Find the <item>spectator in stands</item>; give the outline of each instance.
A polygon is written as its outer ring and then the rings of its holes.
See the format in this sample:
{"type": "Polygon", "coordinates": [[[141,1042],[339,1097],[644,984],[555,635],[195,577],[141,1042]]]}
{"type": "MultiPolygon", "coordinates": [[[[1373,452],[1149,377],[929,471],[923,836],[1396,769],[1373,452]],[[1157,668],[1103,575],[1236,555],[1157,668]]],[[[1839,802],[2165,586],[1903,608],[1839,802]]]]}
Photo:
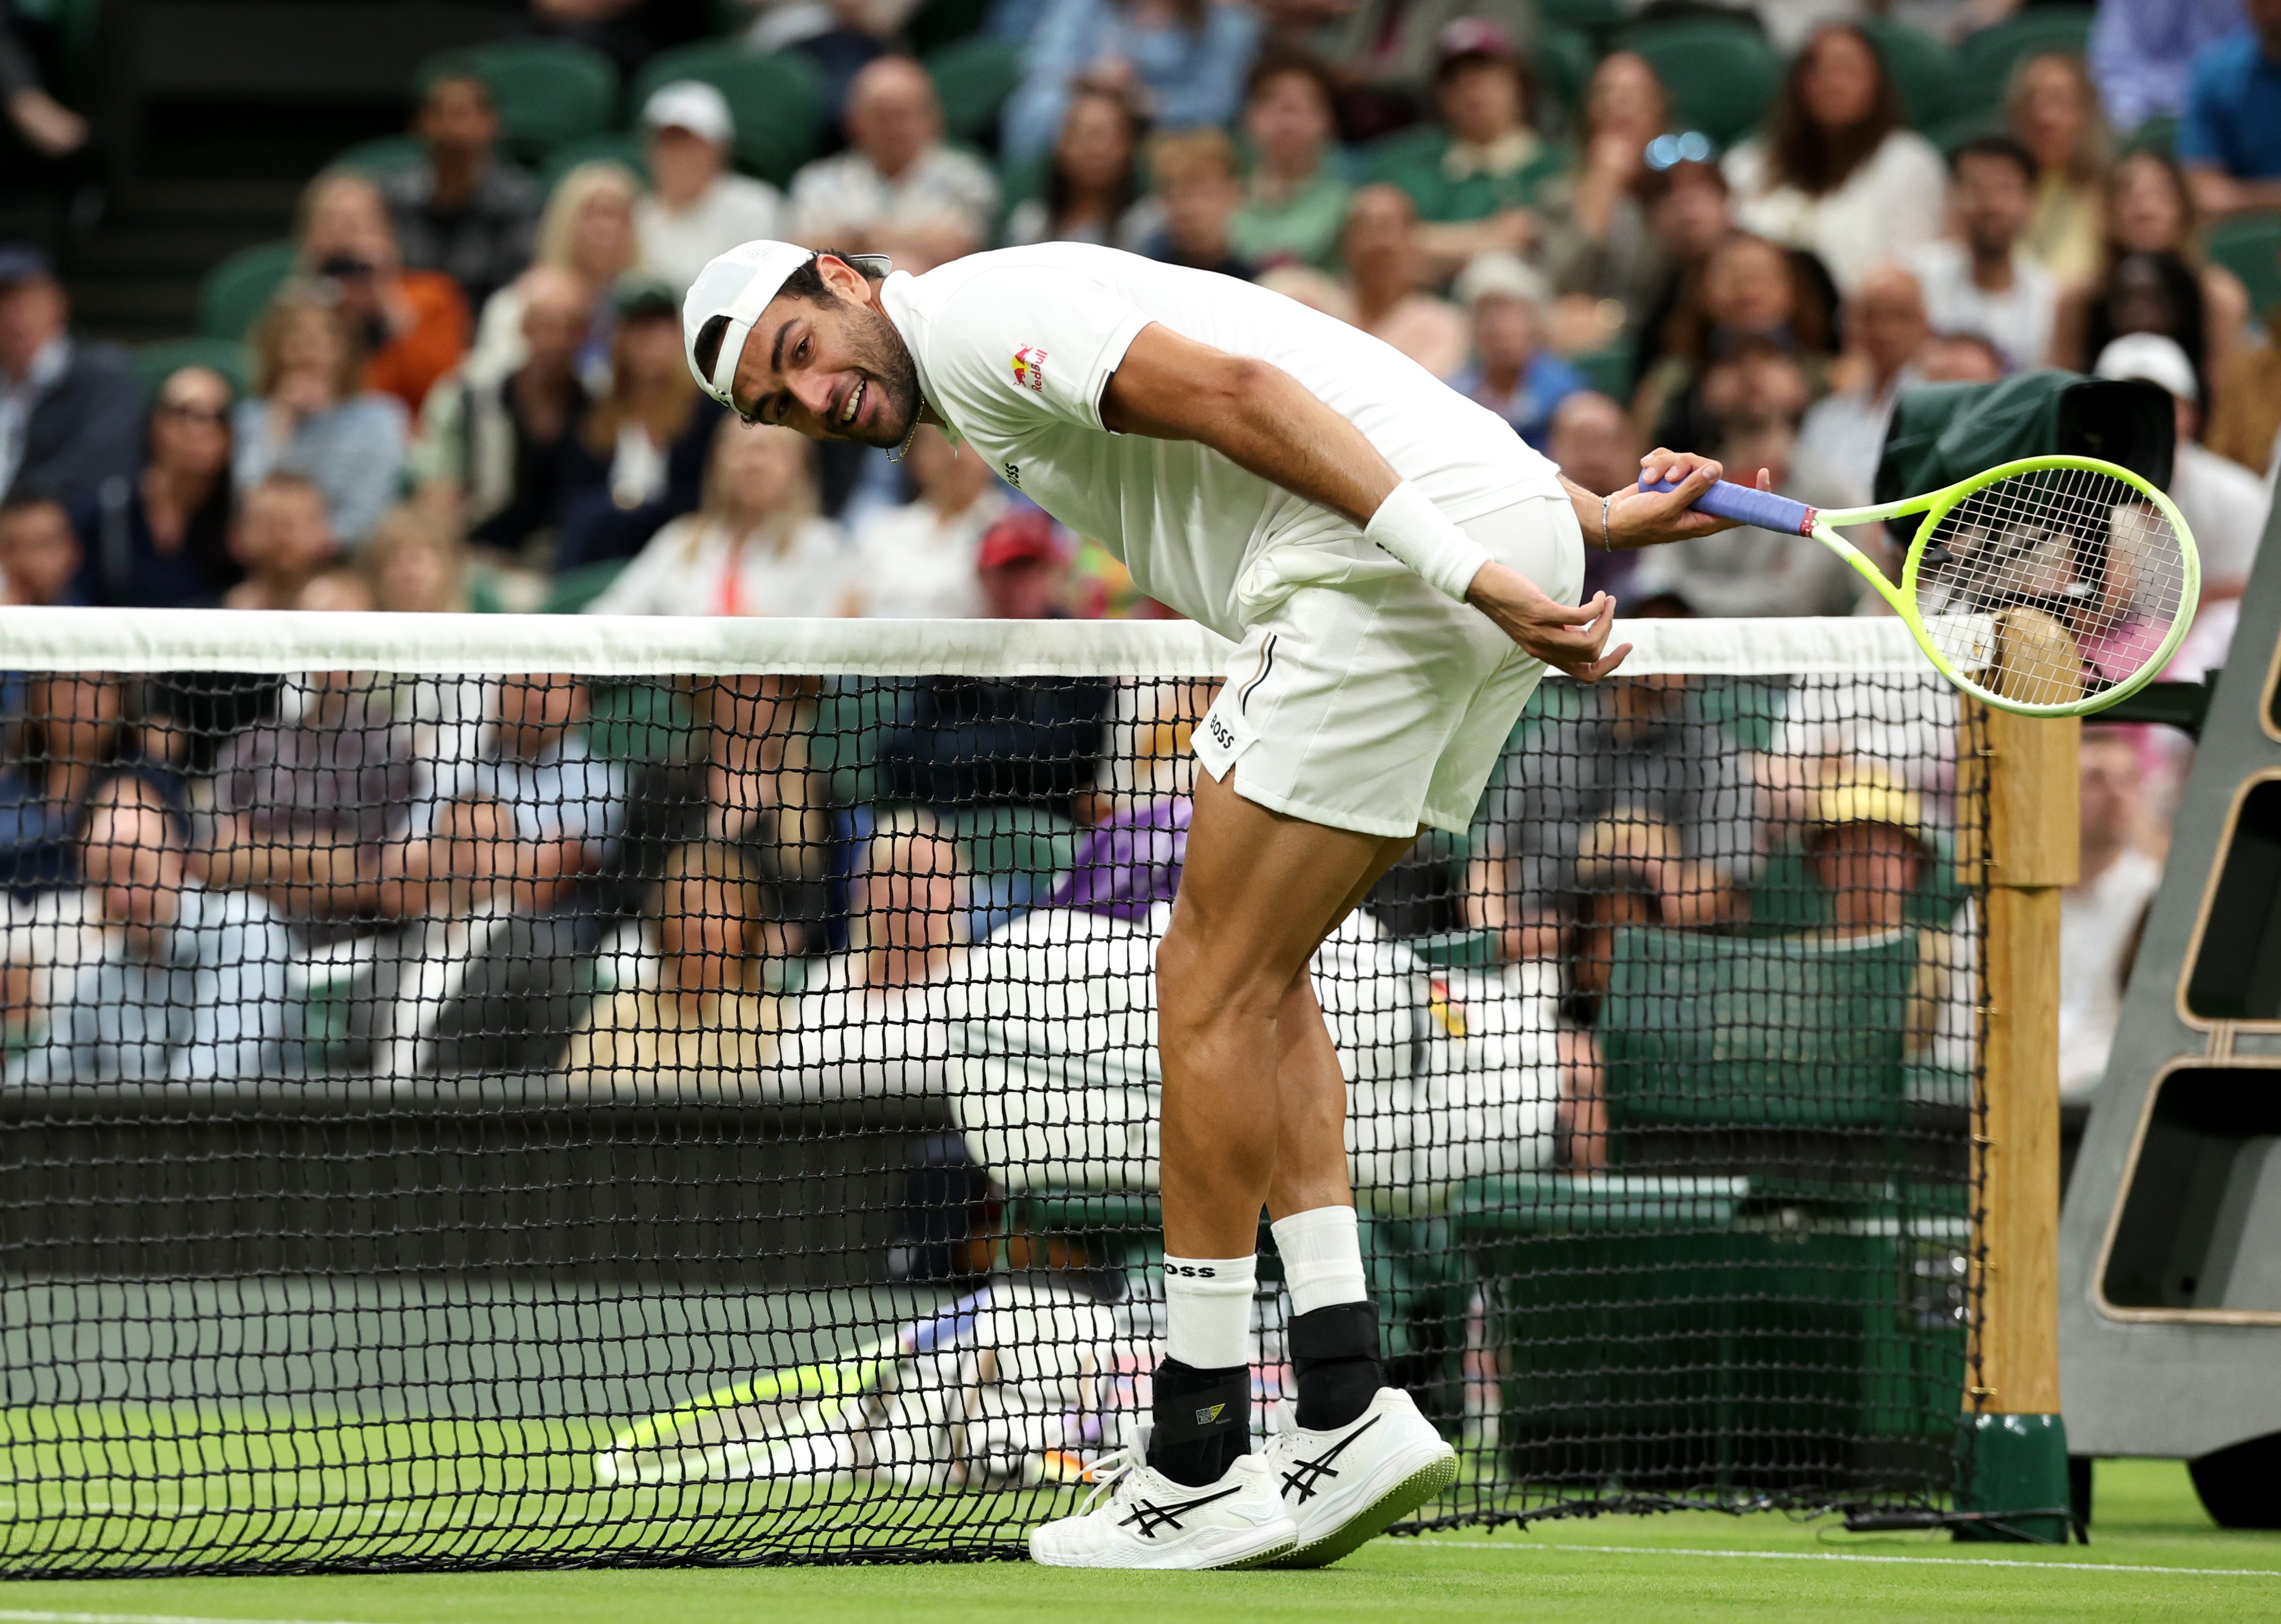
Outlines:
{"type": "Polygon", "coordinates": [[[1157,128],[1172,130],[1227,126],[1234,120],[1261,32],[1256,12],[1233,0],[1171,0],[1148,6],[1134,0],[1047,0],[1034,35],[1026,42],[1022,82],[1007,103],[1002,117],[1002,147],[1009,158],[1019,160],[1044,152],[1060,129],[1072,87],[1082,75],[1127,89],[1157,128]]]}
{"type": "Polygon", "coordinates": [[[1048,519],[1040,512],[1027,509],[1002,517],[983,535],[977,556],[977,576],[987,616],[997,620],[1035,620],[1065,618],[1064,593],[1068,561],[1048,519]]]}
{"type": "Polygon", "coordinates": [[[457,613],[471,608],[467,554],[455,532],[421,507],[400,505],[382,520],[367,547],[363,561],[371,574],[374,609],[391,613],[457,613]]]}
{"type": "Polygon", "coordinates": [[[2115,339],[2098,357],[2093,370],[2100,378],[2143,380],[2159,384],[2173,398],[2177,429],[2169,494],[2180,511],[2200,555],[2202,588],[2197,620],[2178,653],[2183,673],[2191,679],[2203,670],[2224,664],[2243,592],[2257,554],[2273,499],[2271,489],[2257,476],[2198,443],[2200,415],[2199,383],[2188,357],[2177,343],[2154,334],[2142,332],[2115,339]]]}
{"type": "Polygon", "coordinates": [[[684,356],[677,293],[662,284],[635,278],[620,288],[611,389],[592,405],[563,450],[559,533],[554,561],[557,572],[634,555],[668,521],[698,508],[707,456],[723,413],[697,391],[684,356]]]}
{"type": "Polygon", "coordinates": [[[1234,149],[1226,135],[1215,129],[1199,129],[1158,136],[1152,143],[1150,161],[1163,225],[1140,244],[1140,251],[1157,260],[1249,280],[1254,269],[1232,246],[1232,225],[1241,201],[1234,149]]]}
{"type": "Polygon", "coordinates": [[[85,147],[91,131],[86,120],[57,100],[42,84],[38,64],[18,35],[13,19],[0,15],[0,104],[4,104],[10,123],[35,155],[52,163],[85,147]]]}
{"type": "Polygon", "coordinates": [[[233,473],[238,491],[249,491],[279,471],[303,476],[323,493],[331,533],[349,545],[360,544],[396,495],[406,451],[407,419],[400,399],[359,385],[360,376],[369,376],[356,329],[342,306],[320,285],[295,280],[278,290],[253,336],[255,393],[234,409],[233,473]]]}
{"type": "Polygon", "coordinates": [[[1682,451],[1698,450],[1720,409],[1704,398],[1717,363],[1737,359],[1747,346],[1768,347],[1796,359],[1809,391],[1822,380],[1829,337],[1821,305],[1807,289],[1796,256],[1763,237],[1736,231],[1719,242],[1677,298],[1664,329],[1664,353],[1643,378],[1633,401],[1634,416],[1644,437],[1682,451]]]}
{"type": "Polygon", "coordinates": [[[2012,370],[2030,370],[2040,365],[2051,347],[2057,297],[2052,278],[2022,247],[2022,239],[2035,207],[2036,166],[2028,151],[2007,135],[1988,135],[1966,143],[1951,155],[1953,211],[1959,236],[1918,247],[1906,260],[1919,282],[1928,318],[1936,330],[1976,332],[1987,336],[2005,356],[2012,370]]]}
{"type": "Polygon", "coordinates": [[[189,873],[181,822],[150,782],[131,773],[110,777],[93,796],[81,845],[83,867],[108,924],[103,956],[65,980],[44,1036],[9,1066],[9,1081],[30,1085],[135,1083],[214,1084],[276,1077],[292,1064],[287,973],[293,944],[266,903],[248,892],[208,889],[189,873]]]}
{"type": "Polygon", "coordinates": [[[2099,5],[2088,47],[2088,60],[2109,117],[2117,131],[2134,131],[2149,119],[2178,115],[2185,104],[2189,73],[2193,59],[2204,47],[2236,33],[2243,25],[2242,0],[2107,0],[2099,5]]]}
{"type": "Polygon", "coordinates": [[[1009,214],[1004,234],[1006,246],[1023,246],[1045,241],[1066,241],[1131,247],[1140,220],[1134,213],[1140,202],[1139,151],[1142,125],[1123,91],[1082,82],[1074,88],[1038,195],[1021,201],[1009,214]]]}
{"type": "Polygon", "coordinates": [[[1934,334],[1921,352],[1918,368],[1925,383],[1993,383],[2002,380],[2007,371],[2005,358],[1983,335],[1965,333],[1950,335],[1934,334]]]}
{"type": "Polygon", "coordinates": [[[653,187],[634,205],[632,220],[643,270],[678,289],[686,288],[710,259],[745,241],[784,236],[787,217],[784,197],[771,184],[731,171],[735,126],[727,101],[715,87],[700,80],[671,81],[653,93],[642,111],[653,187]]]}
{"type": "Polygon", "coordinates": [[[675,46],[695,42],[715,31],[716,8],[700,0],[530,0],[530,25],[541,35],[571,39],[611,58],[623,76],[630,77],[654,54],[675,46]]]}
{"type": "Polygon", "coordinates": [[[1873,768],[1862,768],[1813,793],[1804,837],[1805,855],[1812,875],[1831,901],[1833,937],[1844,940],[1891,936],[1906,927],[1909,901],[1937,855],[1925,843],[1921,799],[1873,768]]]}
{"type": "MultiPolygon", "coordinates": [[[[1628,414],[1612,398],[1587,388],[1567,395],[1554,411],[1546,452],[1566,476],[1594,491],[1613,491],[1628,482],[1635,482],[1643,449],[1628,414]]],[[[1582,601],[1602,590],[1622,597],[1639,556],[1635,552],[1614,552],[1587,545],[1582,601]]]]}
{"type": "Polygon", "coordinates": [[[69,330],[69,304],[44,255],[27,244],[0,244],[0,495],[36,491],[72,504],[86,499],[105,479],[131,476],[136,460],[135,440],[139,391],[122,355],[112,346],[76,337],[69,330]]]}
{"type": "Polygon", "coordinates": [[[2159,330],[2182,343],[2205,378],[2223,375],[2251,313],[2246,291],[2230,270],[2200,260],[2196,247],[2200,220],[2184,175],[2175,160],[2159,152],[2142,150],[2130,154],[2115,165],[2107,197],[2105,254],[2097,281],[2063,295],[2056,314],[2051,365],[2086,371],[2106,344],[2126,330],[2159,330]],[[2117,320],[2161,321],[2161,326],[2121,326],[2117,320]]]}
{"type": "Polygon", "coordinates": [[[490,87],[474,73],[445,73],[429,82],[413,127],[425,151],[425,162],[387,177],[383,185],[404,265],[414,270],[443,272],[457,281],[470,310],[476,310],[530,262],[538,203],[537,189],[526,174],[496,159],[499,120],[490,87]]]}
{"type": "Polygon", "coordinates": [[[1532,447],[1545,450],[1554,412],[1566,397],[1587,387],[1581,375],[1545,345],[1550,285],[1542,275],[1513,255],[1494,251],[1477,255],[1458,278],[1453,290],[1471,319],[1471,357],[1448,379],[1455,390],[1500,415],[1532,447]]]}
{"type": "Polygon", "coordinates": [[[2187,172],[2197,205],[2206,214],[2215,218],[2243,212],[2281,210],[2281,0],[2241,0],[2250,27],[2205,46],[2194,58],[2177,136],[2177,153],[2187,172]]]}
{"type": "Polygon", "coordinates": [[[179,368],[160,383],[146,421],[144,464],[136,476],[107,478],[72,514],[83,561],[75,590],[83,601],[107,607],[177,607],[212,602],[238,582],[243,573],[230,554],[232,431],[232,390],[221,375],[201,366],[179,368]]]}
{"type": "Polygon", "coordinates": [[[1352,197],[1342,244],[1355,307],[1354,324],[1388,343],[1438,376],[1448,377],[1464,363],[1469,338],[1462,311],[1427,290],[1427,261],[1410,195],[1388,183],[1362,186],[1352,197]]]}
{"type": "Polygon", "coordinates": [[[443,272],[405,269],[381,192],[369,177],[336,170],[319,176],[304,193],[300,236],[302,271],[323,280],[344,316],[356,330],[363,355],[362,388],[394,396],[415,414],[433,383],[458,363],[471,337],[468,304],[456,282],[443,272]]]}
{"type": "Polygon", "coordinates": [[[1648,157],[1648,172],[1640,184],[1640,200],[1661,267],[1660,280],[1642,282],[1650,290],[1642,305],[1626,305],[1636,344],[1631,387],[1635,391],[1665,356],[1674,340],[1691,336],[1687,330],[1697,313],[1705,267],[1712,252],[1731,235],[1730,191],[1722,170],[1711,159],[1708,139],[1696,144],[1682,135],[1667,145],[1655,143],[1648,157]]]}
{"type": "Polygon", "coordinates": [[[766,990],[771,961],[781,963],[785,946],[780,931],[773,942],[767,924],[777,915],[754,848],[704,841],[677,847],[669,861],[651,928],[655,941],[646,978],[597,1001],[572,1041],[565,1068],[574,1083],[585,1090],[667,1091],[691,1089],[752,1094],[774,1063],[778,1009],[766,990]]]}
{"type": "Polygon", "coordinates": [[[1409,195],[1422,222],[1420,243],[1436,275],[1446,274],[1485,249],[1526,253],[1534,246],[1538,227],[1532,211],[1541,189],[1562,173],[1566,159],[1529,128],[1532,85],[1512,37],[1494,23],[1469,16],[1451,22],[1439,34],[1432,95],[1444,135],[1437,142],[1401,144],[1395,157],[1378,166],[1371,178],[1392,183],[1409,195]]]}
{"type": "Polygon", "coordinates": [[[1768,134],[1743,142],[1725,160],[1739,224],[1780,243],[1813,251],[1828,266],[1842,293],[1852,290],[1873,267],[1933,241],[1942,231],[1945,181],[1937,151],[1907,127],[1900,98],[1875,47],[1856,26],[1834,23],[1817,30],[1794,60],[1769,117],[1768,134]]]}
{"type": "Polygon", "coordinates": [[[2100,111],[2098,94],[2083,58],[2068,52],[2052,51],[2026,56],[2014,67],[2006,100],[2008,129],[2032,157],[2037,171],[2034,209],[2021,243],[2030,257],[2061,287],[2088,282],[2098,275],[2101,251],[2103,195],[2112,161],[2112,139],[2100,111]]]}
{"type": "Polygon", "coordinates": [[[1685,162],[1710,173],[1714,149],[1707,137],[1696,131],[1666,135],[1669,114],[1665,89],[1651,64],[1634,52],[1611,52],[1596,66],[1586,95],[1581,151],[1569,173],[1547,187],[1540,203],[1544,222],[1543,260],[1560,293],[1589,301],[1596,322],[1600,301],[1613,299],[1622,305],[1628,322],[1642,320],[1671,273],[1673,259],[1651,225],[1649,182],[1685,162]]]}
{"type": "Polygon", "coordinates": [[[2078,882],[2062,893],[2060,929],[2060,1089],[2062,1101],[2088,1102],[2101,1082],[2119,1018],[2127,958],[2144,915],[2161,879],[2161,864],[2140,848],[2146,815],[2139,742],[2133,730],[2096,727],[2085,729],[2080,746],[2080,867],[2078,882]]]}
{"type": "Polygon", "coordinates": [[[222,596],[222,607],[246,609],[292,609],[310,579],[336,561],[339,549],[322,491],[305,475],[281,471],[268,474],[244,495],[230,537],[230,554],[245,576],[222,596]]]}
{"type": "Polygon", "coordinates": [[[1898,267],[1885,267],[1865,277],[1845,305],[1844,322],[1848,357],[1857,361],[1867,375],[1854,387],[1832,392],[1808,408],[1800,429],[1798,450],[1853,486],[1865,491],[1873,487],[1889,424],[1901,392],[1924,381],[1917,366],[1931,334],[1922,297],[1914,275],[1898,267]]]}
{"type": "Polygon", "coordinates": [[[794,179],[792,198],[793,236],[812,247],[889,254],[901,268],[918,273],[985,246],[999,197],[997,181],[981,160],[943,143],[941,116],[932,81],[924,69],[906,57],[886,57],[859,72],[850,89],[847,116],[850,151],[806,165],[794,179]]]}
{"type": "Polygon", "coordinates": [[[759,854],[775,908],[766,924],[770,954],[789,958],[823,951],[824,923],[830,913],[829,882],[836,840],[828,775],[816,769],[810,749],[817,735],[816,706],[822,685],[813,678],[749,675],[694,681],[689,707],[704,750],[706,838],[759,854]]]}
{"type": "Polygon", "coordinates": [[[33,607],[83,602],[75,586],[82,564],[81,549],[64,507],[51,497],[21,495],[0,503],[0,602],[33,607]]]}
{"type": "Polygon", "coordinates": [[[850,83],[862,68],[885,53],[919,4],[919,0],[757,0],[760,15],[744,36],[746,46],[758,51],[792,50],[810,60],[820,73],[826,115],[835,122],[844,115],[850,83]]]}
{"type": "Polygon", "coordinates": [[[746,427],[724,414],[715,430],[700,507],[665,524],[589,608],[593,613],[687,615],[825,616],[841,613],[852,589],[841,531],[818,513],[812,442],[789,429],[746,427]]]}
{"type": "Polygon", "coordinates": [[[1254,279],[1257,284],[1335,320],[1352,325],[1357,321],[1354,295],[1337,277],[1312,267],[1287,263],[1263,272],[1254,279]]]}
{"type": "Polygon", "coordinates": [[[2212,408],[2205,429],[2205,441],[2212,450],[2272,479],[2281,452],[2281,316],[2269,315],[2263,337],[2258,343],[2240,346],[2215,375],[2212,408]]]}
{"type": "Polygon", "coordinates": [[[575,166],[556,182],[539,221],[534,260],[530,269],[495,293],[483,306],[476,343],[460,367],[464,377],[490,379],[513,371],[524,359],[522,322],[530,278],[541,273],[565,272],[582,282],[589,297],[587,338],[577,357],[582,381],[595,388],[606,383],[615,322],[614,288],[642,257],[633,220],[640,183],[624,166],[607,160],[575,166]]]}
{"type": "Polygon", "coordinates": [[[987,462],[970,449],[955,448],[939,430],[931,426],[918,429],[905,461],[917,494],[909,504],[872,515],[856,534],[852,572],[859,612],[870,616],[964,618],[982,615],[989,610],[978,568],[983,537],[1007,511],[1010,501],[987,462]]]}
{"type": "Polygon", "coordinates": [[[18,713],[5,731],[5,763],[0,763],[0,888],[23,895],[73,883],[79,877],[77,836],[93,787],[108,774],[136,761],[140,732],[125,684],[113,676],[94,673],[36,674],[23,682],[18,713]]]}
{"type": "Polygon", "coordinates": [[[549,537],[561,504],[565,451],[591,404],[577,368],[588,330],[592,296],[586,284],[570,272],[543,265],[525,274],[516,289],[522,309],[522,361],[506,375],[486,378],[462,369],[439,383],[422,408],[419,435],[408,455],[408,472],[421,497],[478,545],[517,554],[549,537]]]}
{"type": "Polygon", "coordinates": [[[1253,160],[1241,204],[1230,225],[1231,244],[1241,257],[1262,265],[1291,260],[1320,267],[1335,253],[1351,191],[1337,161],[1336,86],[1321,61],[1303,53],[1283,51],[1264,56],[1252,66],[1242,121],[1253,160]]]}

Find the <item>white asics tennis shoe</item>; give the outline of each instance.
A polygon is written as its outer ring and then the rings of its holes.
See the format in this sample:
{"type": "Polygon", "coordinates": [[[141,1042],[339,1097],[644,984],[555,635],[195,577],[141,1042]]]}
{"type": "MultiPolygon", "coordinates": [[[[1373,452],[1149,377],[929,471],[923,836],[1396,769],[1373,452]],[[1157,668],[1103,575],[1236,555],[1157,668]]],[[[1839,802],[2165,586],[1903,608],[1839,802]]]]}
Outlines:
{"type": "Polygon", "coordinates": [[[1317,1567],[1337,1561],[1441,1492],[1455,1480],[1458,1465],[1456,1453],[1419,1411],[1407,1392],[1388,1386],[1380,1389],[1363,1414],[1345,1427],[1319,1431],[1300,1428],[1291,1400],[1279,1404],[1276,1433],[1268,1444],[1268,1459],[1286,1509],[1297,1529],[1296,1549],[1273,1565],[1281,1567],[1317,1567]]]}
{"type": "Polygon", "coordinates": [[[1039,1527],[1029,1535],[1032,1558],[1041,1565],[1079,1567],[1186,1570],[1241,1568],[1269,1565],[1292,1553],[1297,1533],[1279,1498],[1266,1458],[1250,1453],[1235,1460],[1218,1482],[1202,1489],[1174,1482],[1145,1464],[1146,1430],[1133,1442],[1094,1465],[1089,1473],[1094,1488],[1077,1513],[1039,1527]]]}

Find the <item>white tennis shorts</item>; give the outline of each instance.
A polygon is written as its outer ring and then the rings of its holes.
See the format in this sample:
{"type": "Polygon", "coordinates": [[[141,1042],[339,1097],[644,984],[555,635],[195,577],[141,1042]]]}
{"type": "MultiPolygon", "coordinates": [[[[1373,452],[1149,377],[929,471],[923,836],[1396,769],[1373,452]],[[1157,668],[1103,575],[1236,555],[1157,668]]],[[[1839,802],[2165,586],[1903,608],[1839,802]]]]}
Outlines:
{"type": "MultiPolygon", "coordinates": [[[[1411,837],[1423,825],[1465,832],[1516,721],[1545,670],[1479,611],[1451,600],[1406,568],[1355,570],[1349,579],[1300,586],[1259,616],[1228,663],[1228,679],[1192,738],[1198,763],[1219,782],[1233,769],[1236,791],[1251,802],[1315,823],[1378,836],[1411,837]]],[[[1462,527],[1496,560],[1519,571],[1560,603],[1578,602],[1584,569],[1581,531],[1566,496],[1527,499],[1462,527]]]]}

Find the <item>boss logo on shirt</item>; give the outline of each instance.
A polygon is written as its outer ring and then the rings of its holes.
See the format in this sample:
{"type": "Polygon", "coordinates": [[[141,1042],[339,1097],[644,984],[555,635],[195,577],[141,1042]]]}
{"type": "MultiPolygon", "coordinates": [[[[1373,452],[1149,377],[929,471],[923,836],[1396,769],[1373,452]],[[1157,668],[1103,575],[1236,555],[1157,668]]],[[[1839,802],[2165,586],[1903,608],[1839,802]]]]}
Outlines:
{"type": "Polygon", "coordinates": [[[1013,375],[1017,383],[1041,393],[1044,384],[1044,367],[1048,353],[1037,346],[1024,346],[1016,352],[1011,362],[1013,375]]]}

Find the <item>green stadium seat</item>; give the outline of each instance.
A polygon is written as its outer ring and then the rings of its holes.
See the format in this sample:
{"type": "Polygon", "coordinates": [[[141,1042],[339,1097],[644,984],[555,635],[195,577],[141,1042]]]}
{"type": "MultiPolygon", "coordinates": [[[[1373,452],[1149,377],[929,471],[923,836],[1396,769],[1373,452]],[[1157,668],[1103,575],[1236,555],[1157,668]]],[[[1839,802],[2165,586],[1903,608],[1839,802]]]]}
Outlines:
{"type": "Polygon", "coordinates": [[[983,29],[991,8],[991,0],[924,0],[907,23],[905,31],[912,50],[924,58],[976,36],[983,29]]]}
{"type": "Polygon", "coordinates": [[[1606,40],[1622,26],[1628,12],[1617,0],[1540,0],[1538,15],[1546,27],[1575,30],[1596,40],[1606,40]]]}
{"type": "Polygon", "coordinates": [[[605,560],[564,571],[553,578],[540,612],[549,614],[575,614],[582,611],[614,582],[630,560],[605,560]]]}
{"type": "Polygon", "coordinates": [[[947,816],[944,823],[965,850],[970,871],[978,881],[971,905],[978,911],[987,912],[1032,907],[1050,893],[1057,878],[1075,864],[1079,839],[1075,824],[1065,817],[1037,808],[1000,805],[968,808],[947,816]]]}
{"type": "Polygon", "coordinates": [[[2205,233],[2205,250],[2209,259],[2239,276],[2249,294],[2252,311],[2262,313],[2281,304],[2281,215],[2241,215],[2211,225],[2205,233]]]}
{"type": "Polygon", "coordinates": [[[646,183],[648,179],[645,142],[640,135],[631,132],[613,132],[568,143],[550,152],[535,174],[542,191],[549,194],[565,174],[580,164],[595,161],[613,161],[626,166],[646,183]]]}
{"type": "Polygon", "coordinates": [[[791,51],[758,55],[735,43],[707,43],[667,50],[650,59],[635,80],[629,98],[630,115],[636,120],[649,96],[663,84],[687,78],[715,84],[727,100],[737,126],[736,157],[739,166],[781,186],[788,183],[796,170],[816,154],[826,110],[821,76],[807,58],[791,51]]]}
{"type": "Polygon", "coordinates": [[[566,143],[600,134],[609,128],[618,104],[619,77],[615,65],[597,51],[569,41],[509,40],[438,54],[423,63],[414,75],[421,90],[446,73],[471,73],[489,85],[499,110],[503,143],[518,158],[533,162],[566,143]]]}
{"type": "Polygon", "coordinates": [[[2036,6],[1965,38],[1956,50],[1956,74],[1952,82],[1952,106],[1999,109],[2012,68],[2023,58],[2053,52],[2083,56],[2095,13],[2090,7],[2036,6]]]}
{"type": "Polygon", "coordinates": [[[1586,35],[1574,27],[1550,25],[1544,28],[1536,43],[1534,58],[1537,79],[1544,93],[1570,112],[1572,126],[1581,128],[1586,94],[1599,56],[1586,35]]]}
{"type": "Polygon", "coordinates": [[[347,169],[381,181],[420,166],[426,157],[421,143],[411,135],[390,135],[360,142],[337,153],[326,166],[329,169],[347,169]]]}
{"type": "Polygon", "coordinates": [[[199,290],[200,333],[208,337],[243,340],[278,286],[290,275],[298,249],[290,240],[257,244],[228,256],[207,273],[199,290]]]}
{"type": "Polygon", "coordinates": [[[2128,136],[2122,143],[2122,152],[2151,151],[2167,157],[2175,155],[2179,120],[2175,115],[2158,114],[2143,120],[2128,136]]]}
{"type": "Polygon", "coordinates": [[[1991,106],[1985,106],[1943,119],[1924,131],[1926,137],[1945,153],[1951,153],[1967,143],[1988,135],[2006,133],[2006,125],[2001,112],[1991,106]]]}
{"type": "Polygon", "coordinates": [[[1628,334],[1596,351],[1567,358],[1594,390],[1628,405],[1632,396],[1632,377],[1635,357],[1635,341],[1628,334]]]}
{"type": "Polygon", "coordinates": [[[932,80],[942,110],[945,129],[950,139],[966,143],[986,143],[994,135],[1001,108],[1020,80],[1020,51],[1017,46],[991,38],[978,36],[942,50],[924,58],[924,65],[932,80]]]}
{"type": "Polygon", "coordinates": [[[1779,58],[1758,29],[1705,18],[1638,24],[1620,36],[1620,47],[1637,52],[1651,63],[1666,87],[1675,125],[1701,130],[1726,146],[1756,128],[1779,85],[1783,67],[1779,58]]]}
{"type": "Polygon", "coordinates": [[[47,26],[56,47],[56,76],[50,88],[69,104],[84,105],[89,92],[95,89],[93,60],[104,0],[12,0],[11,12],[19,18],[47,26]]]}
{"type": "Polygon", "coordinates": [[[207,367],[225,377],[238,395],[247,392],[251,360],[244,344],[237,339],[196,336],[151,342],[135,346],[129,353],[130,364],[146,398],[154,394],[165,379],[179,369],[191,366],[207,367]]]}
{"type": "Polygon", "coordinates": [[[1906,109],[1910,125],[1922,132],[1937,123],[1950,110],[1955,62],[1943,43],[1920,30],[1885,19],[1874,19],[1862,26],[1878,47],[1906,109]]]}

